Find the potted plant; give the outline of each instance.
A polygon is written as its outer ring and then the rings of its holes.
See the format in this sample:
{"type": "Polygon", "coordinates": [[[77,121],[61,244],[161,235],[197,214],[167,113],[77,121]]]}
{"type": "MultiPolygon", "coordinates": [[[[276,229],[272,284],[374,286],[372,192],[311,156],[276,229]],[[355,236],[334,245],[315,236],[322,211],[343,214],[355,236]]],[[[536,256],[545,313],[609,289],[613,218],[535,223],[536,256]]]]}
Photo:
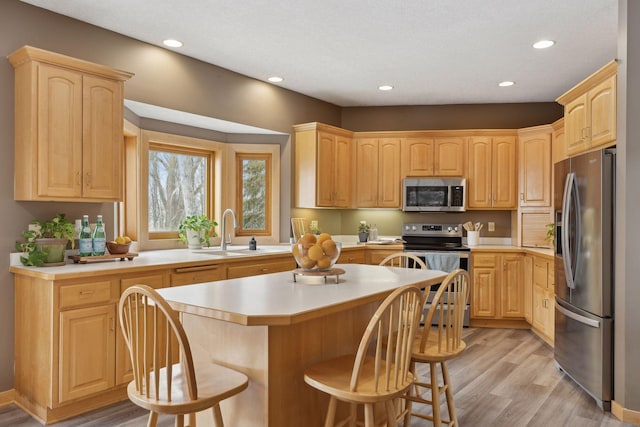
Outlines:
{"type": "Polygon", "coordinates": [[[359,224],[358,229],[358,233],[359,241],[362,242],[366,242],[368,238],[370,228],[366,221],[362,220],[359,224]]]}
{"type": "Polygon", "coordinates": [[[546,240],[552,245],[554,244],[555,232],[555,224],[553,223],[549,223],[544,226],[547,228],[545,239],[546,240]]]}
{"type": "Polygon", "coordinates": [[[178,233],[180,239],[183,243],[187,244],[189,249],[201,249],[203,245],[210,246],[209,238],[218,236],[213,228],[219,224],[215,220],[211,220],[205,215],[189,215],[179,224],[178,233]]]}
{"type": "Polygon", "coordinates": [[[22,264],[28,266],[52,266],[65,264],[64,256],[68,241],[71,241],[71,247],[74,247],[75,225],[65,218],[65,214],[57,214],[53,219],[46,221],[34,220],[29,227],[29,229],[23,232],[22,237],[26,240],[23,242],[16,242],[16,247],[19,251],[24,252],[24,256],[20,257],[22,264]]]}

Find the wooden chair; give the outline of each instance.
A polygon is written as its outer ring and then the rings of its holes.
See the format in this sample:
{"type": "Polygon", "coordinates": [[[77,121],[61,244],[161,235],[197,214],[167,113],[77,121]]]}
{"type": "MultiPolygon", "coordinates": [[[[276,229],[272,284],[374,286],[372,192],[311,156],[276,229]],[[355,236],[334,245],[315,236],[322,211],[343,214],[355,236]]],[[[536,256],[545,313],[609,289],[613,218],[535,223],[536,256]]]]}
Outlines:
{"type": "Polygon", "coordinates": [[[134,378],[128,386],[127,391],[130,400],[137,405],[150,411],[148,426],[155,426],[159,413],[176,415],[176,426],[184,426],[184,415],[189,415],[189,425],[195,426],[195,412],[212,408],[215,426],[222,427],[223,423],[219,402],[240,392],[248,387],[248,376],[234,370],[211,363],[194,366],[189,342],[177,314],[155,290],[145,285],[137,285],[126,289],[121,297],[119,305],[119,315],[121,327],[131,358],[134,378]],[[179,363],[174,363],[176,356],[179,355],[179,363]]]}
{"type": "Polygon", "coordinates": [[[391,266],[407,268],[424,269],[428,269],[428,266],[418,257],[412,254],[403,252],[399,252],[390,255],[383,259],[379,264],[381,266],[391,266]]]}
{"type": "Polygon", "coordinates": [[[406,286],[397,289],[384,300],[372,317],[364,333],[356,354],[343,356],[319,363],[305,370],[304,379],[312,387],[331,395],[324,427],[348,424],[355,426],[357,404],[364,404],[364,426],[369,427],[374,426],[374,404],[379,403],[384,404],[387,426],[397,425],[397,416],[393,402],[394,398],[404,395],[412,384],[414,379],[413,374],[409,371],[412,345],[417,329],[423,302],[422,294],[419,288],[414,286],[406,286]],[[335,419],[338,400],[351,404],[348,417],[336,424],[335,419]]]}
{"type": "Polygon", "coordinates": [[[437,325],[433,327],[424,327],[416,337],[414,342],[411,369],[416,379],[414,385],[406,396],[407,404],[407,410],[404,417],[404,425],[409,427],[411,415],[432,421],[435,427],[439,427],[444,423],[450,426],[459,426],[456,416],[452,390],[447,369],[445,362],[458,356],[465,348],[465,344],[462,338],[464,312],[469,295],[469,274],[465,270],[457,269],[449,274],[439,287],[429,309],[426,320],[424,325],[433,325],[435,316],[437,325]],[[432,415],[428,415],[412,412],[412,401],[432,405],[432,415]],[[416,366],[420,363],[429,363],[430,377],[429,382],[421,381],[417,373],[416,366]],[[440,408],[440,393],[445,393],[449,416],[449,420],[442,420],[440,408]],[[437,368],[439,364],[442,375],[443,382],[440,386],[437,374],[437,368]],[[430,389],[431,400],[427,399],[423,394],[426,388],[430,389]]]}

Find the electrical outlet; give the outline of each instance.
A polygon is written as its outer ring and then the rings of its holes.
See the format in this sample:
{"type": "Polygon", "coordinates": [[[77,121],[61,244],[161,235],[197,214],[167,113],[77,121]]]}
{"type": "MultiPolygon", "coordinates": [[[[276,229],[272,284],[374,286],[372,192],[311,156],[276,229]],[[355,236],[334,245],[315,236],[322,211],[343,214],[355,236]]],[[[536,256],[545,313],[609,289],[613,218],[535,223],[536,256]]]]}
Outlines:
{"type": "Polygon", "coordinates": [[[490,232],[494,232],[495,230],[495,222],[488,222],[488,231],[490,232]]]}

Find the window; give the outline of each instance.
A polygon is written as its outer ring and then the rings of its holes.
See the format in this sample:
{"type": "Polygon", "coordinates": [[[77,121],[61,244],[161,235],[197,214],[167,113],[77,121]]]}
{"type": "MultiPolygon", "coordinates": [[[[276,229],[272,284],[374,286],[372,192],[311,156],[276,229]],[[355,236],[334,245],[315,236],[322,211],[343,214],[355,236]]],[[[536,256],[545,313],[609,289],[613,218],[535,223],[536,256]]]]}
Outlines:
{"type": "Polygon", "coordinates": [[[273,197],[271,190],[272,174],[272,155],[268,153],[236,153],[236,203],[239,228],[235,233],[240,236],[255,235],[271,235],[271,204],[273,197]]]}
{"type": "Polygon", "coordinates": [[[188,215],[210,215],[208,207],[211,181],[209,172],[212,161],[212,153],[207,151],[186,148],[182,147],[178,148],[157,143],[151,143],[149,147],[148,164],[148,229],[150,238],[165,238],[176,237],[179,223],[188,215]]]}

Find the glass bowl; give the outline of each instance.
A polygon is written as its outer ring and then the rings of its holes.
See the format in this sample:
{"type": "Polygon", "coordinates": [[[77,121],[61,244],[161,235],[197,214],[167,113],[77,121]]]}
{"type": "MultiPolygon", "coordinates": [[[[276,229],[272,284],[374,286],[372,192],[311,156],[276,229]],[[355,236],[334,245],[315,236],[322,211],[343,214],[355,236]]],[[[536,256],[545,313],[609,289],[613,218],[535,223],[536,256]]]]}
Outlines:
{"type": "Polygon", "coordinates": [[[322,239],[310,234],[306,234],[301,237],[297,243],[292,244],[292,253],[299,267],[306,271],[324,271],[329,270],[334,266],[338,259],[341,251],[341,243],[333,241],[330,237],[322,239]]]}

